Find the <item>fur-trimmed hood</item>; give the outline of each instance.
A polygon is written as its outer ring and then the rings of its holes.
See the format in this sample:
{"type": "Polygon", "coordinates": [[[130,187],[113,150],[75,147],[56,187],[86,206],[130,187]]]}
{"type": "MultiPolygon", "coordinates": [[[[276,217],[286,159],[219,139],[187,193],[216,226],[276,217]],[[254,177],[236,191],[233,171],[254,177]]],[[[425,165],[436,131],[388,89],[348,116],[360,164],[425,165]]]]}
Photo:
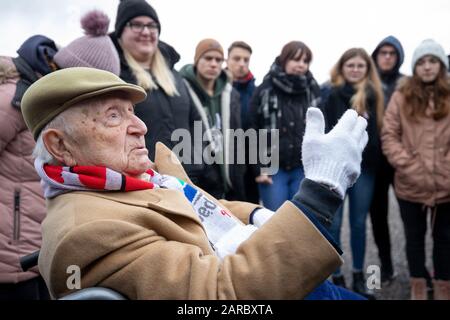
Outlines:
{"type": "Polygon", "coordinates": [[[19,74],[14,63],[13,62],[11,57],[5,56],[0,56],[0,84],[2,84],[6,83],[10,81],[17,81],[19,77],[19,74]]]}

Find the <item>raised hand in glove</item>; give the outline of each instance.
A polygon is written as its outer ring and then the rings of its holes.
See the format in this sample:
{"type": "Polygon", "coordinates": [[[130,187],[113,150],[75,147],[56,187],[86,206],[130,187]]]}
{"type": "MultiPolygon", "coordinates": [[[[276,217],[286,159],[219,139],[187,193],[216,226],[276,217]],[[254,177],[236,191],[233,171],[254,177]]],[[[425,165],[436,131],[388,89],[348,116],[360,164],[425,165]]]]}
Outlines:
{"type": "Polygon", "coordinates": [[[368,141],[368,135],[366,131],[367,123],[366,119],[358,115],[356,111],[352,109],[346,111],[332,130],[326,134],[324,133],[325,127],[324,117],[320,109],[311,107],[307,110],[305,134],[303,140],[302,149],[304,173],[306,178],[330,187],[334,191],[343,199],[347,189],[353,185],[359,176],[361,169],[362,153],[368,141]]]}

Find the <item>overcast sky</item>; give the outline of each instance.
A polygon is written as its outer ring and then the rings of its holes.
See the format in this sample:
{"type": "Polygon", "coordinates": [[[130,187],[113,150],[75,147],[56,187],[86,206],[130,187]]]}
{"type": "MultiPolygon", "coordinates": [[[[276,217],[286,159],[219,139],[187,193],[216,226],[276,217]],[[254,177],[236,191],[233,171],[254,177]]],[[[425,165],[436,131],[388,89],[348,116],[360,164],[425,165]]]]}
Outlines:
{"type": "MultiPolygon", "coordinates": [[[[196,45],[201,39],[209,37],[218,39],[226,49],[233,40],[243,40],[249,43],[253,48],[251,68],[259,83],[284,44],[292,40],[302,40],[312,49],[314,58],[310,69],[320,83],[328,79],[329,70],[344,51],[351,47],[362,47],[371,53],[379,41],[388,35],[394,35],[402,42],[406,55],[401,71],[407,74],[411,73],[410,61],[414,49],[424,38],[433,38],[443,46],[448,55],[450,51],[450,0],[311,0],[307,1],[293,0],[153,0],[149,2],[158,13],[162,28],[160,38],[174,46],[181,56],[181,61],[175,66],[178,70],[185,64],[192,62],[196,45]]],[[[65,45],[83,34],[78,22],[82,14],[94,8],[104,10],[111,18],[110,30],[113,30],[118,0],[16,0],[1,2],[0,29],[2,33],[0,40],[0,54],[16,56],[15,52],[24,40],[35,34],[42,34],[51,38],[61,45],[65,45]]]]}

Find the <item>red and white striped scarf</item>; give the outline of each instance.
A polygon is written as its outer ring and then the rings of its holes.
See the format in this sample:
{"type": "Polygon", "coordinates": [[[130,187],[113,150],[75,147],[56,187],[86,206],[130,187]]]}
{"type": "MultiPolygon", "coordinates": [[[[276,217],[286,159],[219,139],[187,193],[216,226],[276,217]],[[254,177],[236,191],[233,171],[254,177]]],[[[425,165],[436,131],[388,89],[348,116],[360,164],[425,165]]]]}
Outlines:
{"type": "Polygon", "coordinates": [[[95,166],[56,166],[43,163],[40,159],[35,159],[35,167],[41,179],[41,183],[46,198],[52,198],[64,193],[75,191],[121,191],[125,192],[161,188],[177,190],[183,193],[200,219],[212,246],[218,257],[221,258],[236,251],[238,246],[250,236],[257,228],[252,225],[245,225],[236,218],[217,202],[213,202],[194,186],[187,184],[183,181],[169,175],[162,175],[151,169],[147,170],[140,178],[129,177],[105,167],[95,166]]]}
{"type": "Polygon", "coordinates": [[[52,198],[62,193],[73,191],[133,191],[158,188],[160,187],[150,180],[158,173],[151,169],[147,170],[140,179],[127,176],[105,167],[97,166],[72,166],[74,167],[49,165],[44,163],[37,158],[35,162],[35,167],[41,179],[41,184],[44,189],[44,196],[47,198],[52,198]]]}

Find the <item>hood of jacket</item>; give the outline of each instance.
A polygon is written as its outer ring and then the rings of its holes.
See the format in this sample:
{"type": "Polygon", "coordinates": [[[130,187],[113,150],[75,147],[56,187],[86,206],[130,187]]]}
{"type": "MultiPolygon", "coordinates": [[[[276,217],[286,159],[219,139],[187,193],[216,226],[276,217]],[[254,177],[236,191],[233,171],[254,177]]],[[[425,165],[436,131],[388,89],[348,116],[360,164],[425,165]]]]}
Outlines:
{"type": "Polygon", "coordinates": [[[397,52],[398,60],[397,58],[397,63],[392,72],[398,74],[400,68],[404,61],[404,51],[402,46],[399,40],[395,37],[391,35],[382,40],[377,46],[371,55],[373,60],[376,62],[376,57],[380,48],[385,45],[390,45],[394,47],[397,52]]]}
{"type": "Polygon", "coordinates": [[[50,39],[44,36],[39,35],[35,35],[26,40],[17,51],[19,56],[12,59],[15,67],[20,76],[18,83],[17,81],[16,91],[12,100],[12,105],[20,110],[22,97],[29,86],[38,80],[39,76],[43,76],[53,71],[53,70],[48,61],[53,59],[53,57],[57,51],[55,43],[50,39]]]}
{"type": "Polygon", "coordinates": [[[52,60],[58,49],[57,48],[53,40],[47,37],[40,35],[34,35],[26,40],[17,51],[19,57],[25,60],[28,65],[35,71],[43,76],[53,71],[47,60],[52,60]]]}
{"type": "Polygon", "coordinates": [[[13,62],[12,58],[7,56],[0,56],[0,85],[12,81],[16,82],[19,78],[19,74],[15,65],[13,62]]]}

